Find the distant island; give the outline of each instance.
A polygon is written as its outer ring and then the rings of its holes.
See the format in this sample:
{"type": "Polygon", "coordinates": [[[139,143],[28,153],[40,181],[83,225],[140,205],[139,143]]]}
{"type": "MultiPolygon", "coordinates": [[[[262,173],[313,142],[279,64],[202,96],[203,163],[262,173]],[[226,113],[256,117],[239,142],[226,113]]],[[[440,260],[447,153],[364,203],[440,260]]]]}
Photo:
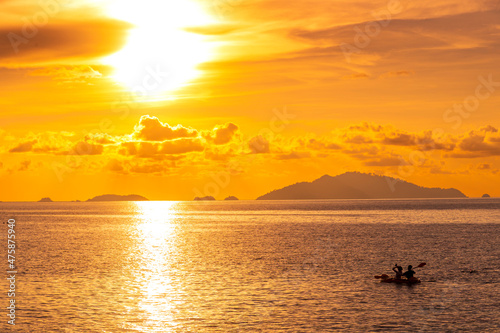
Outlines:
{"type": "Polygon", "coordinates": [[[301,182],[279,189],[273,191],[257,198],[257,200],[281,200],[304,199],[371,199],[394,198],[465,198],[466,196],[460,191],[456,189],[429,188],[423,187],[398,179],[390,177],[356,172],[349,172],[334,177],[326,175],[312,182],[301,182]]]}
{"type": "Polygon", "coordinates": [[[482,198],[490,198],[490,195],[488,194],[484,194],[483,193],[482,198]]]}
{"type": "Polygon", "coordinates": [[[229,200],[227,201],[235,200],[239,200],[237,197],[233,196],[229,196],[224,199],[225,200],[229,200]]]}
{"type": "Polygon", "coordinates": [[[49,198],[49,197],[45,197],[41,199],[37,202],[52,202],[54,201],[49,198]]]}
{"type": "Polygon", "coordinates": [[[87,200],[87,202],[93,202],[112,201],[149,201],[148,199],[142,196],[133,194],[131,195],[121,195],[108,194],[104,195],[101,195],[87,200]]]}
{"type": "Polygon", "coordinates": [[[215,201],[216,199],[212,196],[206,196],[204,197],[196,197],[195,196],[194,201],[215,201]]]}

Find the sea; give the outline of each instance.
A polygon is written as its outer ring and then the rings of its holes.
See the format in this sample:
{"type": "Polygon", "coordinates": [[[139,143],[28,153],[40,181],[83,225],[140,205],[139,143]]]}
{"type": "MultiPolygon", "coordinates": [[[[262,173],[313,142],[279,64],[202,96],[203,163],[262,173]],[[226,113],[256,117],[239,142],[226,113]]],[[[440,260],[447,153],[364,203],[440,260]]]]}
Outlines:
{"type": "Polygon", "coordinates": [[[0,203],[2,268],[5,272],[0,284],[0,332],[500,332],[500,198],[465,199],[249,201],[181,202],[160,201],[138,202],[96,202],[0,203]],[[417,266],[422,263],[427,265],[414,269],[421,283],[412,286],[382,283],[374,275],[391,274],[395,264],[417,266]],[[7,257],[8,249],[16,251],[7,257]]]}

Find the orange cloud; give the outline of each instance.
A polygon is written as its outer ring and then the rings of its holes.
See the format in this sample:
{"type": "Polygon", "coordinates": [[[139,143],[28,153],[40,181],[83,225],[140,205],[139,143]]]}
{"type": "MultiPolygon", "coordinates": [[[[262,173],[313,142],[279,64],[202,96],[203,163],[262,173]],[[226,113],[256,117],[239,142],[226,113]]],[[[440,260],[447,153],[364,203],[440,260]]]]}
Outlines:
{"type": "Polygon", "coordinates": [[[169,140],[186,137],[195,137],[199,134],[196,130],[179,125],[172,127],[166,123],[162,123],[157,117],[145,115],[140,118],[139,123],[135,128],[134,135],[136,138],[148,141],[160,141],[169,140]]]}
{"type": "Polygon", "coordinates": [[[213,141],[213,143],[217,145],[221,145],[229,143],[233,138],[238,130],[238,126],[232,123],[226,123],[228,124],[217,126],[216,126],[212,132],[213,133],[209,133],[204,137],[208,140],[213,141]]]}
{"type": "Polygon", "coordinates": [[[450,154],[451,157],[464,158],[472,158],[496,156],[500,156],[500,136],[497,129],[491,126],[489,126],[477,131],[471,131],[464,137],[461,140],[458,144],[459,151],[450,154]]]}
{"type": "Polygon", "coordinates": [[[204,145],[200,139],[192,139],[182,138],[177,140],[166,141],[161,143],[141,142],[125,142],[121,143],[121,148],[119,151],[120,154],[131,156],[136,156],[142,158],[154,158],[159,156],[157,155],[167,155],[184,154],[192,152],[200,152],[204,150],[204,145]]]}
{"type": "Polygon", "coordinates": [[[265,138],[263,136],[259,135],[249,140],[248,145],[250,149],[253,154],[258,154],[269,153],[270,151],[270,145],[269,141],[265,138]]]}
{"type": "Polygon", "coordinates": [[[17,153],[28,152],[32,150],[34,143],[35,145],[38,141],[36,140],[32,140],[34,141],[24,142],[9,150],[10,153],[17,153]]]}

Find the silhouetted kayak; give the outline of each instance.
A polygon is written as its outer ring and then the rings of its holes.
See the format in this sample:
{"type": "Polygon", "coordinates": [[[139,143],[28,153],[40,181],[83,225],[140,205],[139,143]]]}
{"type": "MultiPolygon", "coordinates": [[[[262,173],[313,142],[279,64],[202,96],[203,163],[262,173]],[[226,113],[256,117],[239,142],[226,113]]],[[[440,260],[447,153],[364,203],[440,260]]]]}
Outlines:
{"type": "Polygon", "coordinates": [[[386,274],[381,274],[383,275],[374,276],[375,278],[380,279],[381,279],[381,283],[387,283],[404,284],[411,285],[421,283],[421,281],[417,278],[413,277],[410,279],[398,279],[391,277],[390,276],[386,274]]]}
{"type": "Polygon", "coordinates": [[[387,283],[404,284],[411,285],[421,283],[421,281],[417,278],[405,279],[387,278],[385,279],[381,279],[381,283],[387,283]]]}

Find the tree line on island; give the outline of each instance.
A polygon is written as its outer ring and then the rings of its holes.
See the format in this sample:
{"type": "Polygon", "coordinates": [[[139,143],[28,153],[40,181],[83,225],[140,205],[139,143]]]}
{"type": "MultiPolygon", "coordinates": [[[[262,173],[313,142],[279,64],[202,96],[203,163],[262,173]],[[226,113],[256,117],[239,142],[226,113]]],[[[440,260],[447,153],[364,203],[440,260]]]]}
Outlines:
{"type": "MultiPolygon", "coordinates": [[[[399,179],[391,177],[357,172],[348,172],[334,177],[325,175],[311,182],[299,182],[270,192],[257,198],[257,200],[296,200],[319,199],[376,199],[421,198],[466,198],[467,196],[457,189],[451,188],[434,188],[424,187],[399,179]]],[[[87,202],[120,201],[148,201],[148,199],[139,195],[123,195],[105,194],[87,200],[87,202]]],[[[195,197],[193,201],[216,201],[215,197],[211,196],[195,197]]],[[[234,196],[228,196],[223,200],[230,201],[239,200],[234,196]]],[[[52,202],[51,198],[43,198],[38,202],[52,202]]],[[[487,193],[481,197],[486,198],[490,197],[487,193]]]]}

